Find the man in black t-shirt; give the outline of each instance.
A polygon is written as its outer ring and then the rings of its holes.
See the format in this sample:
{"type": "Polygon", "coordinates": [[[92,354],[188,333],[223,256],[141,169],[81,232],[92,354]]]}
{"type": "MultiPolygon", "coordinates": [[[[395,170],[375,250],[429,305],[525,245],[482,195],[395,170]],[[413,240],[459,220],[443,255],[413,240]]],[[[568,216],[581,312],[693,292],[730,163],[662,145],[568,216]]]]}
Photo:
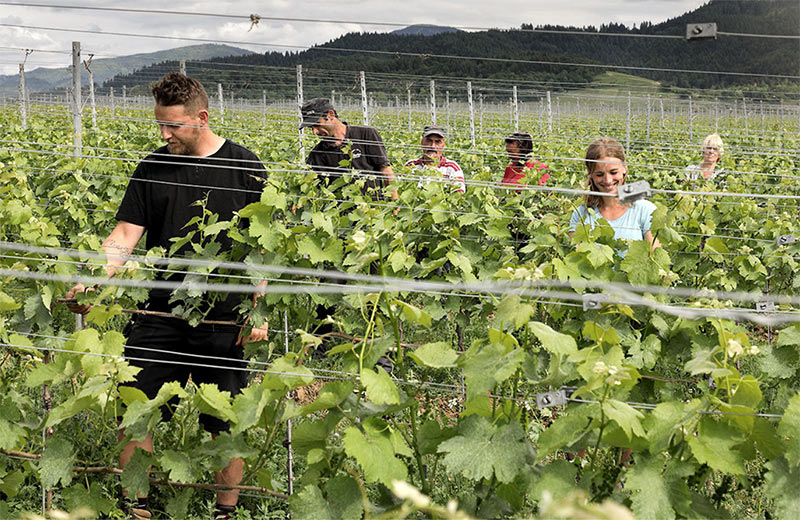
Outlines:
{"type": "MultiPolygon", "coordinates": [[[[175,238],[183,237],[197,227],[186,227],[191,218],[202,216],[203,208],[194,202],[204,200],[204,208],[218,215],[220,220],[230,220],[234,212],[260,199],[265,173],[263,165],[255,154],[240,145],[215,135],[209,126],[208,97],[199,81],[171,72],[151,87],[155,101],[155,117],[166,145],[148,156],[138,165],[132,177],[116,216],[118,223],[101,247],[106,251],[108,276],[113,276],[146,232],[147,249],[159,246],[169,251],[175,238]]],[[[202,324],[195,328],[179,318],[139,314],[127,328],[126,357],[131,357],[130,363],[141,368],[133,385],[153,399],[163,383],[175,380],[186,382],[190,374],[194,384],[213,383],[236,396],[247,383],[242,342],[267,339],[266,325],[253,328],[247,339],[241,337],[241,328],[235,325],[202,324]],[[204,359],[192,358],[192,354],[218,357],[211,363],[204,359]],[[163,352],[140,350],[135,347],[149,347],[163,352]],[[218,365],[211,369],[197,365],[218,365]]],[[[235,294],[212,305],[206,319],[217,321],[237,321],[238,315],[235,308],[241,300],[235,294]]],[[[215,518],[224,519],[232,514],[238,499],[238,490],[218,491],[215,518]]],[[[241,481],[243,465],[242,459],[234,459],[215,476],[218,483],[235,486],[241,481]]],[[[171,312],[170,289],[153,289],[145,306],[148,311],[171,312]]],[[[130,441],[123,447],[119,460],[121,469],[129,462],[136,448],[153,451],[152,435],[148,434],[143,442],[130,441]]],[[[229,428],[227,423],[209,415],[201,414],[201,425],[215,436],[229,428]]],[[[150,519],[145,497],[139,497],[137,502],[129,501],[130,518],[150,519]]],[[[221,252],[231,248],[231,240],[221,234],[217,236],[221,252]]],[[[85,289],[79,284],[66,294],[69,299],[85,289]]],[[[71,305],[74,312],[88,313],[88,306],[71,305]]],[[[190,245],[186,244],[172,254],[179,255],[189,252],[190,245]]],[[[119,434],[121,441],[126,437],[122,429],[119,434]]]]}
{"type": "MultiPolygon", "coordinates": [[[[334,178],[347,174],[352,175],[354,179],[363,176],[367,178],[366,187],[377,188],[390,184],[395,178],[382,138],[376,129],[370,126],[352,125],[340,120],[332,104],[326,98],[315,98],[303,104],[301,111],[303,118],[300,128],[310,127],[315,135],[322,139],[310,152],[306,162],[318,173],[334,178]],[[347,161],[349,167],[341,165],[341,161],[347,161]]],[[[398,198],[395,191],[391,198],[398,198]]]]}

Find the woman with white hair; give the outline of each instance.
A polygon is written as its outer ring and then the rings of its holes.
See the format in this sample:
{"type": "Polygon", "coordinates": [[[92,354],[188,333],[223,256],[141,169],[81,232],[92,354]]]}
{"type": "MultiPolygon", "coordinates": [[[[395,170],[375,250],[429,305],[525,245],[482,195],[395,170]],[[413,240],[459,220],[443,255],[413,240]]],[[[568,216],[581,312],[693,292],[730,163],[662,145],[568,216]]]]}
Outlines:
{"type": "Polygon", "coordinates": [[[718,134],[711,134],[705,138],[702,148],[702,161],[698,164],[691,165],[686,168],[686,180],[691,182],[694,181],[705,181],[714,180],[719,182],[723,186],[726,184],[725,179],[726,175],[723,168],[717,168],[718,162],[723,152],[724,148],[723,142],[721,138],[718,134]]]}

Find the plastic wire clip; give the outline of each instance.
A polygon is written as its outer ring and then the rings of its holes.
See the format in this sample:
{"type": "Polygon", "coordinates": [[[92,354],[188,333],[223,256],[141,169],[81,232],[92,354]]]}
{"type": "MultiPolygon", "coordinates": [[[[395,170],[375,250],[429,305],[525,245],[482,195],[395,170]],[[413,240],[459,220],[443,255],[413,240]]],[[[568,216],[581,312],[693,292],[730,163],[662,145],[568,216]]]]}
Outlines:
{"type": "Polygon", "coordinates": [[[535,396],[537,408],[540,410],[546,408],[566,405],[570,398],[577,388],[578,387],[561,387],[560,389],[543,393],[537,393],[535,396]]]}
{"type": "Polygon", "coordinates": [[[596,310],[602,308],[603,304],[608,301],[609,295],[605,293],[588,293],[581,296],[584,311],[591,310],[596,310]]]}
{"type": "Polygon", "coordinates": [[[717,39],[717,24],[712,22],[713,23],[691,23],[686,25],[686,40],[690,41],[694,40],[717,39]]]}
{"type": "Polygon", "coordinates": [[[756,310],[760,312],[775,312],[775,306],[774,302],[768,301],[763,302],[756,302],[755,305],[756,310]]]}
{"type": "Polygon", "coordinates": [[[781,235],[776,238],[776,242],[778,246],[783,245],[793,243],[797,240],[793,234],[788,234],[786,235],[781,235]]]}
{"type": "Polygon", "coordinates": [[[618,198],[621,203],[629,203],[640,199],[647,198],[651,196],[650,186],[648,182],[644,180],[622,185],[618,191],[618,198]]]}

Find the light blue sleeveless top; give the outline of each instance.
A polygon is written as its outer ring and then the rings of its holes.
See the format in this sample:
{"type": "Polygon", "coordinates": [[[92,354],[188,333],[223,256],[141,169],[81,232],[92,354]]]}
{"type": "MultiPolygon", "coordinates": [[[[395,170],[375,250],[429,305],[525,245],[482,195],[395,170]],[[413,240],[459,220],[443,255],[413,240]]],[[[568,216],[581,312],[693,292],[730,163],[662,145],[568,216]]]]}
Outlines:
{"type": "MultiPolygon", "coordinates": [[[[653,203],[647,200],[637,200],[626,210],[624,214],[615,220],[607,221],[614,230],[616,239],[643,240],[646,232],[650,230],[651,226],[652,215],[656,208],[653,203]]],[[[597,223],[602,217],[595,207],[591,213],[582,205],[572,212],[570,220],[570,232],[574,232],[582,222],[588,225],[593,229],[597,223]]]]}

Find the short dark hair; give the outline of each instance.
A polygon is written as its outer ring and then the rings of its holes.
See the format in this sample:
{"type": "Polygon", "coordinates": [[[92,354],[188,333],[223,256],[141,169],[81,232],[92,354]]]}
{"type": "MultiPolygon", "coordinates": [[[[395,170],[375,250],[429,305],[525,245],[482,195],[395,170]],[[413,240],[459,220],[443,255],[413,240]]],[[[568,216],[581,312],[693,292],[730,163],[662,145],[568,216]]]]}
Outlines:
{"type": "Polygon", "coordinates": [[[531,134],[521,132],[517,132],[512,134],[505,138],[505,143],[513,142],[517,142],[520,149],[520,153],[525,156],[527,156],[531,154],[533,150],[533,144],[531,134]]]}
{"type": "Polygon", "coordinates": [[[202,109],[208,110],[208,96],[202,84],[198,81],[175,71],[167,74],[151,86],[151,90],[156,104],[163,106],[168,106],[183,105],[187,111],[191,112],[202,109]]]}

